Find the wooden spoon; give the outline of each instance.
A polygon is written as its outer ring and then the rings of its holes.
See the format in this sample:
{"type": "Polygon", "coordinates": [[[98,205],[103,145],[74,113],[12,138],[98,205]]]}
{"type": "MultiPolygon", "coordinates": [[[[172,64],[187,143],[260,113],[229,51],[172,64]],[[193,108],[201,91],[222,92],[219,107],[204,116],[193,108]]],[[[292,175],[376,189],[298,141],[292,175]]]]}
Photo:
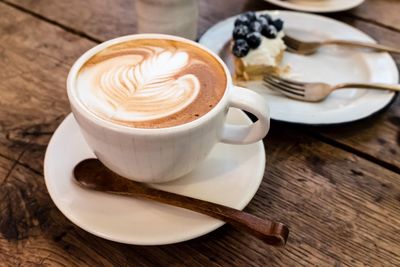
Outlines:
{"type": "Polygon", "coordinates": [[[79,163],[74,169],[74,174],[76,182],[83,187],[94,190],[104,192],[126,196],[141,198],[151,200],[170,205],[191,210],[200,213],[213,217],[226,222],[257,237],[269,245],[278,246],[284,246],[287,240],[289,232],[288,227],[283,224],[263,219],[242,211],[218,204],[164,191],[150,187],[144,184],[130,180],[120,176],[108,169],[97,159],[88,159],[79,163]]]}

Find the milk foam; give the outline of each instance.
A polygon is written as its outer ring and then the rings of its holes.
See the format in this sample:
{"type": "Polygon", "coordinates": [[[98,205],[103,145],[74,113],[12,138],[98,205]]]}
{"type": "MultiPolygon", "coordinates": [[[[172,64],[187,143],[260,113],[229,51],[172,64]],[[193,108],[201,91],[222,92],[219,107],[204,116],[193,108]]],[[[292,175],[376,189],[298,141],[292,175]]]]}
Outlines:
{"type": "Polygon", "coordinates": [[[153,120],[166,117],[182,110],[195,100],[200,90],[200,83],[197,77],[191,74],[181,74],[191,63],[191,58],[187,52],[179,50],[150,46],[135,48],[130,48],[100,61],[83,67],[77,79],[77,93],[80,100],[87,108],[96,114],[112,120],[124,121],[128,122],[153,120]]]}

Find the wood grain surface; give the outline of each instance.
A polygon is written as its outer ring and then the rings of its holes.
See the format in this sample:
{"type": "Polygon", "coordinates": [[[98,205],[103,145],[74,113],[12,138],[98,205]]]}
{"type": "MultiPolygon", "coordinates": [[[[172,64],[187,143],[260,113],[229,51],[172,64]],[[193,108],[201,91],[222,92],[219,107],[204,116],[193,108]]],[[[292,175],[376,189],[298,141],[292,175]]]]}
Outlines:
{"type": "MultiPolygon", "coordinates": [[[[101,239],[82,230],[67,220],[55,206],[48,195],[43,178],[43,158],[48,141],[60,122],[70,111],[65,89],[65,80],[70,66],[79,55],[99,42],[124,34],[135,33],[134,1],[124,0],[51,1],[47,0],[0,0],[0,113],[0,266],[310,266],[400,266],[400,104],[399,99],[380,114],[356,123],[331,127],[306,127],[273,122],[271,132],[266,139],[267,164],[264,180],[255,197],[245,210],[256,215],[281,221],[289,225],[291,232],[287,246],[282,249],[273,248],[246,234],[226,226],[200,238],[169,246],[129,246],[101,239]]],[[[364,4],[354,10],[328,15],[357,27],[383,43],[399,46],[400,42],[399,2],[395,0],[367,0],[364,4]]],[[[276,7],[259,0],[214,0],[200,0],[199,33],[203,32],[219,20],[249,9],[262,10],[276,7]]],[[[395,57],[396,63],[400,65],[400,57],[395,57]]]]}
{"type": "Polygon", "coordinates": [[[400,18],[398,14],[400,10],[399,4],[397,0],[368,0],[363,4],[350,12],[350,13],[359,18],[363,20],[372,22],[379,25],[399,31],[400,29],[400,18]]]}
{"type": "MultiPolygon", "coordinates": [[[[84,5],[79,0],[65,1],[37,0],[33,1],[19,0],[4,0],[19,8],[27,11],[37,16],[45,18],[94,41],[102,41],[122,35],[135,33],[136,29],[135,19],[127,20],[115,19],[114,16],[129,17],[134,16],[134,1],[118,0],[119,1],[105,0],[100,1],[94,0],[87,0],[84,5]]],[[[331,143],[346,147],[351,151],[355,150],[374,158],[378,158],[385,164],[400,172],[400,146],[399,115],[400,109],[398,102],[390,108],[394,110],[387,116],[376,116],[375,130],[370,128],[369,117],[366,123],[361,123],[356,127],[349,127],[357,131],[357,135],[344,131],[337,131],[337,126],[330,130],[313,129],[313,132],[331,140],[331,143]],[[376,135],[377,130],[380,134],[376,135]]],[[[400,12],[400,7],[397,0],[368,0],[362,5],[350,11],[328,15],[336,19],[341,20],[362,30],[381,43],[394,46],[398,45],[400,38],[400,22],[395,14],[400,12]],[[393,27],[381,27],[388,24],[393,27]],[[383,18],[386,24],[382,25],[383,18]]],[[[262,10],[279,8],[263,1],[257,0],[230,0],[228,7],[225,0],[203,0],[198,2],[200,7],[199,28],[199,35],[218,21],[246,10],[262,10]]],[[[400,63],[400,56],[396,54],[395,59],[398,66],[400,63]]]]}

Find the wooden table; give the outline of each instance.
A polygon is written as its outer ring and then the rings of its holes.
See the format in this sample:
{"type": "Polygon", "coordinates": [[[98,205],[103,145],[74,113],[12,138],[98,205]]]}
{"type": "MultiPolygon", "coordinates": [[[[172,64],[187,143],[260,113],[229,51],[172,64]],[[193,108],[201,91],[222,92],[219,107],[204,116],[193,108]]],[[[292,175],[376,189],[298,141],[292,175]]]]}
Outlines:
{"type": "MultiPolygon", "coordinates": [[[[207,266],[400,266],[400,104],[399,99],[381,113],[361,121],[345,125],[326,127],[306,127],[274,122],[270,133],[265,140],[267,163],[264,180],[257,194],[245,210],[259,216],[282,221],[290,226],[291,234],[286,248],[273,248],[246,234],[226,226],[202,237],[178,244],[162,246],[133,246],[111,242],[87,233],[68,221],[54,205],[46,190],[43,177],[43,158],[49,139],[61,121],[70,111],[66,95],[65,82],[69,68],[76,58],[89,48],[110,38],[136,32],[133,0],[77,0],[63,1],[41,0],[0,0],[0,262],[1,266],[207,266]]],[[[395,46],[400,46],[400,2],[396,0],[366,0],[364,4],[354,10],[328,15],[357,27],[382,43],[395,46]]],[[[258,10],[276,8],[260,0],[200,0],[200,34],[220,20],[245,10],[258,10]]],[[[400,64],[400,56],[395,56],[396,62],[400,64]]]]}

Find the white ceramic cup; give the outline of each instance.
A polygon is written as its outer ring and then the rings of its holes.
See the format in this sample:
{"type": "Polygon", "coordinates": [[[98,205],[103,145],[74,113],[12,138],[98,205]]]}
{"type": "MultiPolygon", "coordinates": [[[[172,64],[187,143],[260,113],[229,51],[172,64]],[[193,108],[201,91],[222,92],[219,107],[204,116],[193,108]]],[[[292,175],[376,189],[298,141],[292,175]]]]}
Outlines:
{"type": "Polygon", "coordinates": [[[249,144],[264,139],[269,129],[270,122],[268,106],[263,97],[254,92],[247,89],[237,87],[232,84],[231,76],[226,66],[221,59],[208,49],[197,43],[180,37],[157,34],[138,34],[121,37],[107,41],[96,46],[85,53],[75,62],[70,71],[67,80],[67,86],[68,96],[74,116],[86,141],[100,161],[110,169],[120,175],[133,180],[149,183],[159,183],[176,179],[192,171],[208,154],[217,142],[233,144],[249,144]],[[112,45],[134,39],[162,39],[175,40],[193,45],[212,55],[221,65],[225,71],[225,76],[220,78],[226,80],[227,87],[224,94],[216,106],[207,113],[195,120],[181,125],[165,128],[147,129],[124,126],[102,119],[88,110],[78,98],[75,85],[78,73],[83,64],[95,54],[112,45]],[[226,116],[230,107],[242,109],[256,116],[259,120],[249,125],[230,125],[225,122],[226,116]]]}

